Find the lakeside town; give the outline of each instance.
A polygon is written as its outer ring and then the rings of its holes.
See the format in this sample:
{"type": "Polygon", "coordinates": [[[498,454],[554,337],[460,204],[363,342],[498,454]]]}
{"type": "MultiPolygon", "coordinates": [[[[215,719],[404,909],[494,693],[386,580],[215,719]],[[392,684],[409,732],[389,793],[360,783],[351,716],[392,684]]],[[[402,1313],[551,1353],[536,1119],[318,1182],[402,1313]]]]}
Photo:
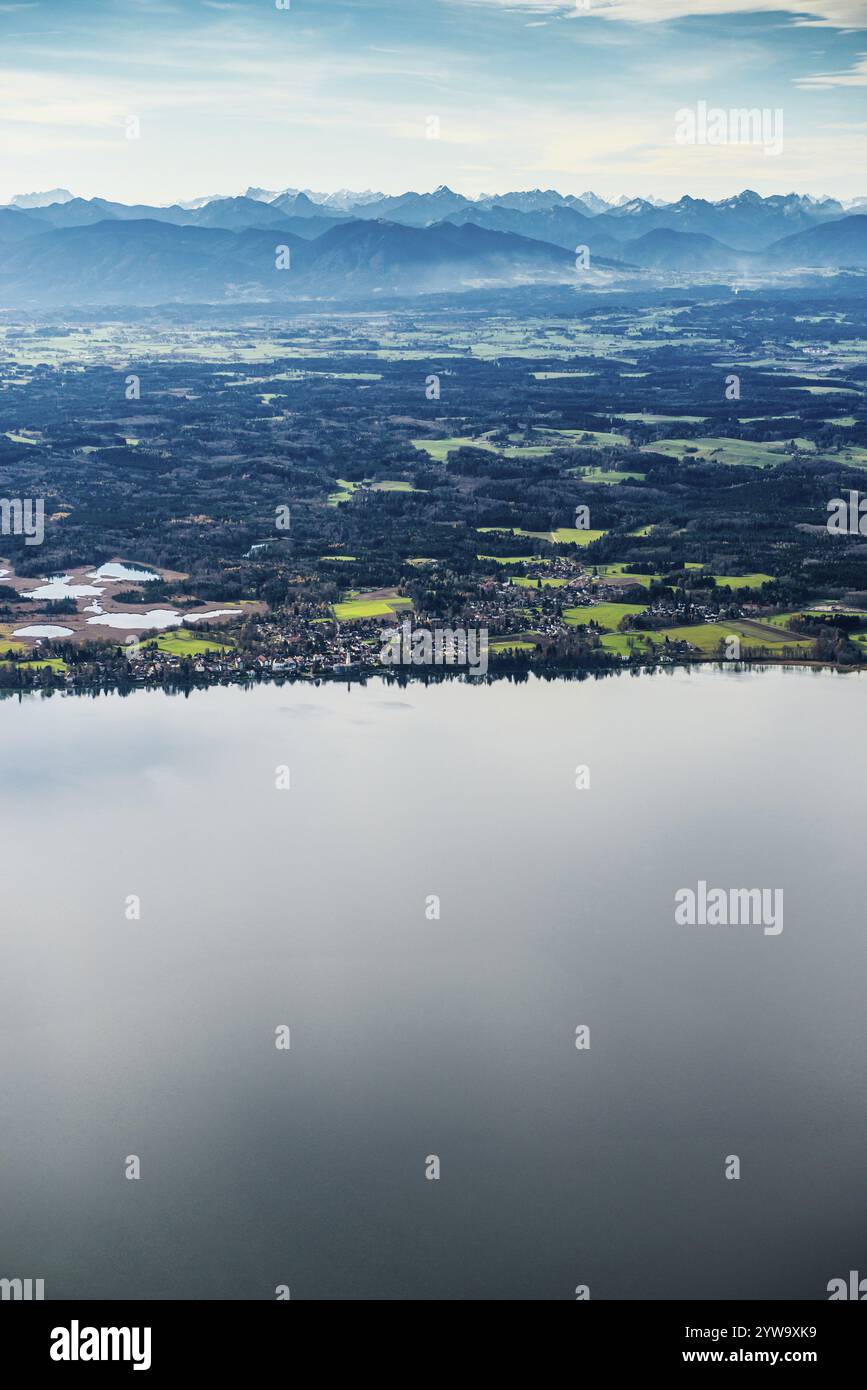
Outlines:
{"type": "MultiPolygon", "coordinates": [[[[83,626],[8,646],[0,663],[0,690],[87,691],[144,687],[176,688],[273,680],[359,680],[378,675],[403,680],[444,675],[497,676],[607,672],[700,662],[819,663],[852,670],[867,663],[867,618],[832,604],[799,613],[774,610],[754,601],[739,601],[738,591],[715,582],[711,590],[676,588],[643,574],[587,565],[566,557],[523,564],[521,577],[502,572],[465,586],[459,610],[448,623],[400,588],[379,589],[331,604],[315,599],[316,575],[295,575],[298,599],[273,611],[254,603],[196,613],[160,631],[129,634],[121,641],[93,640],[83,626]],[[435,657],[418,644],[387,661],[383,655],[388,639],[402,629],[407,637],[430,633],[446,638],[435,657]],[[483,642],[484,668],[467,671],[466,655],[452,639],[457,631],[477,633],[483,642]]],[[[124,591],[128,607],[121,616],[135,621],[128,602],[135,594],[146,605],[148,588],[165,583],[162,575],[124,591]]],[[[69,610],[86,597],[47,600],[49,612],[65,605],[64,623],[77,621],[69,610]]],[[[67,576],[51,581],[54,592],[91,586],[69,584],[67,576]]],[[[702,581],[699,569],[684,570],[679,582],[702,581]]],[[[162,618],[167,610],[146,609],[139,620],[162,618]]],[[[18,632],[57,632],[51,624],[36,625],[18,632]]],[[[111,622],[113,610],[107,599],[100,610],[111,622]]]]}

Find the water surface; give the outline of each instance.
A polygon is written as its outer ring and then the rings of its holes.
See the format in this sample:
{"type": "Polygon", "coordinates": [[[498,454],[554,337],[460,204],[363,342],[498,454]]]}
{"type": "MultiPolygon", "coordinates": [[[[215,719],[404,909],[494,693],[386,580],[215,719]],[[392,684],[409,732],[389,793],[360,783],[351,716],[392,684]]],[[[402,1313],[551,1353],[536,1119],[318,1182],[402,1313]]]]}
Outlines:
{"type": "Polygon", "coordinates": [[[867,771],[864,677],[775,670],[761,674],[704,671],[570,683],[323,686],[214,689],[184,697],[27,698],[0,702],[4,752],[0,1114],[0,1277],[44,1277],[47,1297],[265,1298],[286,1283],[295,1298],[569,1298],[585,1283],[594,1298],[825,1298],[828,1280],[865,1267],[864,800],[867,771]],[[697,883],[785,890],[785,929],[676,927],[674,892],[697,883]],[[140,1156],[141,1181],[124,1179],[126,1157],[140,1156]],[[575,790],[576,766],[590,766],[590,790],[575,790]],[[727,1156],[740,1157],[741,1180],[725,1181],[727,1156]],[[440,1157],[441,1180],[424,1179],[427,1156],[440,1157]],[[590,1026],[590,1051],[574,1048],[577,1026],[590,1026]],[[279,1026],[291,1028],[288,1052],[273,1045],[279,1026]],[[126,920],[130,895],[141,898],[141,920],[126,920]],[[287,765],[291,789],[275,789],[276,770],[287,765]],[[439,921],[425,915],[430,895],[440,896],[439,921]]]}

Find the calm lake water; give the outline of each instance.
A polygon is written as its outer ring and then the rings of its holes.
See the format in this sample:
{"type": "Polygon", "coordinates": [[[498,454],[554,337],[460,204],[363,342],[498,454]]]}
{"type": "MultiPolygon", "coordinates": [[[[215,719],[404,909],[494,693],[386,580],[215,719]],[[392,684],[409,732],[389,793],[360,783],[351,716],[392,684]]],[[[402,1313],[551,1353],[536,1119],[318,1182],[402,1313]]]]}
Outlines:
{"type": "Polygon", "coordinates": [[[4,754],[0,1113],[0,1277],[45,1278],[47,1298],[272,1298],[281,1284],[296,1298],[567,1299],[584,1283],[594,1298],[825,1299],[828,1280],[866,1267],[864,801],[867,767],[864,677],[775,670],[760,674],[704,671],[570,683],[325,686],[211,690],[191,695],[7,700],[0,704],[4,754]],[[713,886],[783,888],[785,928],[676,926],[674,893],[701,880],[713,886]],[[590,790],[575,789],[576,765],[590,766],[590,790]],[[124,1178],[126,1156],[140,1157],[140,1181],[124,1178]],[[440,1157],[440,1181],[425,1180],[427,1156],[440,1157]],[[126,920],[128,896],[141,897],[141,920],[126,920]],[[276,768],[291,768],[291,789],[275,789],[276,768]],[[575,1049],[577,1026],[590,1027],[590,1050],[575,1049]],[[729,1155],[740,1157],[740,1180],[724,1178],[729,1155]],[[290,1027],[290,1050],[274,1047],[279,1026],[290,1027]],[[440,896],[440,920],[425,915],[429,895],[440,896]]]}

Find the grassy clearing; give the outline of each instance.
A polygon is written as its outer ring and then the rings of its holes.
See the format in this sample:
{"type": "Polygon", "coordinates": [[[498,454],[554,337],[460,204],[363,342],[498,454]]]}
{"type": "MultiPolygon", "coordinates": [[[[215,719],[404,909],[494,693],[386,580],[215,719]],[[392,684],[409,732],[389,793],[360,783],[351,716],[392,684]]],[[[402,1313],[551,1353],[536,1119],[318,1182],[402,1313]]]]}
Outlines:
{"type": "Polygon", "coordinates": [[[799,386],[787,388],[787,389],[801,391],[813,395],[844,394],[855,395],[859,394],[857,390],[849,387],[824,385],[820,386],[811,385],[809,386],[799,386]]]}
{"type": "Polygon", "coordinates": [[[351,500],[356,489],[360,486],[359,482],[351,481],[337,478],[337,483],[340,490],[329,495],[328,500],[328,506],[337,506],[351,500]]]}
{"type": "Polygon", "coordinates": [[[570,626],[585,626],[592,622],[603,628],[615,631],[624,617],[633,616],[644,611],[648,605],[644,604],[616,603],[604,603],[596,605],[589,605],[574,607],[563,611],[563,620],[570,626]]]}
{"type": "Polygon", "coordinates": [[[0,624],[0,652],[23,652],[28,648],[25,642],[13,638],[11,634],[11,625],[7,624],[0,624]]]}
{"type": "Polygon", "coordinates": [[[610,632],[604,634],[601,638],[601,645],[605,650],[613,652],[622,657],[627,657],[635,650],[645,652],[648,646],[647,636],[642,633],[610,632]]]}
{"type": "Polygon", "coordinates": [[[390,617],[401,611],[412,607],[412,601],[408,598],[396,596],[392,597],[373,598],[368,596],[348,599],[334,605],[333,609],[334,615],[340,622],[375,617],[390,617]]]}
{"type": "Polygon", "coordinates": [[[210,653],[227,653],[234,644],[228,642],[222,642],[211,639],[184,628],[179,628],[163,632],[142,644],[166,655],[191,658],[210,653]]]}
{"type": "Polygon", "coordinates": [[[59,658],[44,658],[31,660],[14,662],[6,660],[0,661],[0,665],[7,667],[17,667],[25,670],[50,669],[59,673],[65,672],[68,668],[67,663],[59,658]]]}
{"type": "Polygon", "coordinates": [[[576,475],[582,483],[615,485],[632,480],[642,480],[646,479],[646,473],[628,470],[621,471],[607,470],[597,467],[589,469],[574,469],[569,471],[576,475]]]}
{"type": "Polygon", "coordinates": [[[532,556],[503,557],[479,554],[476,558],[480,561],[491,561],[503,565],[509,565],[516,564],[525,565],[533,563],[541,563],[538,559],[538,557],[532,556]]]}
{"type": "Polygon", "coordinates": [[[641,446],[641,452],[662,454],[673,459],[691,461],[712,462],[729,466],[743,466],[764,467],[778,465],[781,461],[781,451],[764,444],[721,437],[708,437],[692,439],[663,439],[641,446]]]}
{"type": "Polygon", "coordinates": [[[837,451],[826,451],[824,457],[836,464],[844,464],[854,467],[862,468],[867,467],[867,446],[845,446],[837,451]]]}
{"type": "Polygon", "coordinates": [[[571,528],[559,528],[550,534],[550,538],[556,544],[568,544],[573,543],[583,547],[591,544],[608,533],[604,530],[598,530],[571,528]]]}
{"type": "MultiPolygon", "coordinates": [[[[867,624],[867,611],[855,609],[810,608],[781,613],[762,619],[762,622],[776,628],[787,629],[789,621],[796,618],[816,618],[830,620],[837,616],[850,618],[857,617],[867,624]]],[[[855,638],[861,634],[851,634],[855,638]]]]}
{"type": "Polygon", "coordinates": [[[449,453],[463,447],[472,447],[494,452],[494,447],[486,440],[464,436],[439,439],[415,439],[411,441],[413,447],[422,452],[426,452],[435,462],[446,463],[449,453]]]}
{"type": "Polygon", "coordinates": [[[585,371],[562,371],[546,372],[533,372],[532,375],[536,380],[554,380],[576,378],[591,378],[597,375],[597,372],[585,371]]]}
{"type": "Polygon", "coordinates": [[[535,446],[519,447],[515,445],[498,445],[483,437],[453,437],[439,440],[415,439],[411,441],[414,448],[427,453],[435,462],[447,463],[449,453],[460,448],[474,448],[501,455],[512,459],[524,457],[545,457],[553,451],[550,446],[535,446]]]}
{"type": "Polygon", "coordinates": [[[523,639],[511,638],[500,638],[489,641],[489,649],[491,652],[514,651],[535,651],[535,643],[523,639]]]}
{"type": "Polygon", "coordinates": [[[767,583],[773,582],[775,577],[762,573],[750,573],[742,576],[714,575],[713,577],[717,586],[736,590],[746,588],[758,588],[767,583]]]}
{"type": "Polygon", "coordinates": [[[652,635],[660,642],[667,637],[672,641],[685,641],[697,648],[704,654],[715,654],[720,644],[733,635],[740,639],[742,652],[758,648],[791,646],[806,649],[812,644],[809,639],[793,637],[768,624],[743,620],[736,620],[729,623],[712,623],[664,629],[652,635]]]}
{"type": "Polygon", "coordinates": [[[600,579],[612,578],[621,579],[627,579],[632,583],[648,589],[651,583],[660,579],[659,574],[635,574],[629,571],[629,566],[621,562],[597,566],[597,574],[600,579]]]}
{"type": "Polygon", "coordinates": [[[569,429],[553,429],[546,432],[567,440],[571,446],[598,447],[629,447],[630,441],[627,436],[618,432],[569,429]]]}
{"type": "Polygon", "coordinates": [[[598,530],[571,528],[559,528],[551,532],[531,531],[516,527],[485,527],[476,529],[482,534],[497,533],[541,540],[553,544],[565,544],[574,543],[580,546],[586,546],[608,533],[603,530],[598,530]]]}
{"type": "Polygon", "coordinates": [[[691,415],[656,414],[640,412],[616,414],[614,418],[618,420],[654,425],[674,423],[693,424],[704,423],[707,417],[691,415]]]}

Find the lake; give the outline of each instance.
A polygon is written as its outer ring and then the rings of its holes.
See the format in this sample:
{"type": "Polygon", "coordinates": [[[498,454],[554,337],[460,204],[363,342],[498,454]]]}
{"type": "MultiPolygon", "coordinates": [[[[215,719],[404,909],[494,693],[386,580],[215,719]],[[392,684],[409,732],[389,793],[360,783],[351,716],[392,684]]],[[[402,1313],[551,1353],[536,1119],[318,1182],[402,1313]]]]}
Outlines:
{"type": "Polygon", "coordinates": [[[4,759],[0,1276],[44,1278],[46,1298],[273,1298],[279,1284],[301,1299],[573,1299],[580,1284],[595,1298],[825,1299],[828,1280],[865,1267],[864,983],[867,954],[864,908],[865,676],[774,669],[759,674],[698,670],[580,682],[298,685],[208,689],[183,698],[156,693],[0,701],[4,759]],[[785,929],[676,924],[675,893],[697,885],[783,890],[785,929]],[[130,1155],[140,1158],[140,1180],[124,1177],[130,1155]],[[576,789],[577,767],[589,768],[589,789],[576,789]]]}

